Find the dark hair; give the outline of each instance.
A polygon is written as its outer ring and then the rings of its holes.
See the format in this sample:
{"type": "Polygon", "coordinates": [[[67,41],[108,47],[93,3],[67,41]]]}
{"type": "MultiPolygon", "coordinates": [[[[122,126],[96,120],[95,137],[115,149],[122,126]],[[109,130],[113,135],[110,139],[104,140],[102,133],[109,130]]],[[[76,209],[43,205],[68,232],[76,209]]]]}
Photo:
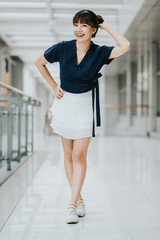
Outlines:
{"type": "Polygon", "coordinates": [[[98,25],[104,21],[102,17],[100,15],[96,15],[93,11],[87,10],[83,9],[85,10],[82,10],[76,13],[73,18],[73,24],[76,23],[78,23],[80,20],[80,23],[85,23],[91,26],[92,27],[97,29],[95,33],[92,36],[93,39],[95,37],[99,27],[98,25]]]}

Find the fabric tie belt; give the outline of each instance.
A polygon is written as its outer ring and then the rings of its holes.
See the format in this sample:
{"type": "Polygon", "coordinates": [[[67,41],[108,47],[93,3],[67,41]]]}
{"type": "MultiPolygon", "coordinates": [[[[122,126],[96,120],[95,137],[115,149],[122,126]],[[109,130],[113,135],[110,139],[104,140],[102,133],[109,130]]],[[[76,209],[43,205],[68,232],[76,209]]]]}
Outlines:
{"type": "Polygon", "coordinates": [[[99,73],[91,80],[92,92],[92,101],[93,117],[93,124],[92,133],[92,137],[95,137],[95,126],[94,111],[94,97],[95,99],[94,92],[94,88],[96,88],[96,118],[97,126],[101,126],[100,108],[99,95],[99,85],[98,78],[102,76],[102,75],[103,74],[99,73]]]}

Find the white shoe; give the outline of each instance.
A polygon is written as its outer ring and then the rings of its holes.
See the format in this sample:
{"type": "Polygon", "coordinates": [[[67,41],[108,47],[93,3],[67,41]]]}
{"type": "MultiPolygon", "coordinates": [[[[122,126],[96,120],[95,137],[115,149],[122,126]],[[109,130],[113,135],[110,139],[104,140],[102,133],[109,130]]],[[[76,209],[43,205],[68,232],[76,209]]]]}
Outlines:
{"type": "Polygon", "coordinates": [[[66,223],[71,224],[76,223],[80,222],[79,221],[78,217],[76,213],[77,205],[75,204],[68,204],[67,213],[66,219],[66,223]]]}
{"type": "Polygon", "coordinates": [[[82,198],[79,198],[77,202],[77,207],[76,212],[79,218],[80,217],[84,217],[85,215],[85,206],[84,202],[82,198]]]}

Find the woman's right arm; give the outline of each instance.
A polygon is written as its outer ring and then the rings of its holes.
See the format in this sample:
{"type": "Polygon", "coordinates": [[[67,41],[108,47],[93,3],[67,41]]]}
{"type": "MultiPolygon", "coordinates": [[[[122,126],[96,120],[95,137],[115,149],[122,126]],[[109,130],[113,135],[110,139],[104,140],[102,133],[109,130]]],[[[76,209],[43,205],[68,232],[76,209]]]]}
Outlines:
{"type": "Polygon", "coordinates": [[[41,54],[37,59],[35,62],[35,64],[41,74],[50,85],[54,91],[57,98],[61,98],[62,97],[64,92],[62,88],[58,85],[52,77],[47,68],[45,65],[49,62],[45,59],[44,54],[41,54]]]}

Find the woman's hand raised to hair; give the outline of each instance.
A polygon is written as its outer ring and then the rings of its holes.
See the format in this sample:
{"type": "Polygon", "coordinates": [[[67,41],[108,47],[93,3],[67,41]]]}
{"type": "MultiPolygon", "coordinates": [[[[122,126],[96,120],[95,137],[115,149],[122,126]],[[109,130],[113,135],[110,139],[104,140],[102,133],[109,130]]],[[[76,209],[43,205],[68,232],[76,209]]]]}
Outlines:
{"type": "Polygon", "coordinates": [[[104,19],[103,23],[99,24],[98,23],[99,28],[104,29],[105,29],[105,28],[108,23],[108,21],[104,19]]]}
{"type": "Polygon", "coordinates": [[[59,99],[63,97],[63,95],[65,92],[60,86],[59,84],[54,88],[55,96],[58,100],[59,99]]]}

